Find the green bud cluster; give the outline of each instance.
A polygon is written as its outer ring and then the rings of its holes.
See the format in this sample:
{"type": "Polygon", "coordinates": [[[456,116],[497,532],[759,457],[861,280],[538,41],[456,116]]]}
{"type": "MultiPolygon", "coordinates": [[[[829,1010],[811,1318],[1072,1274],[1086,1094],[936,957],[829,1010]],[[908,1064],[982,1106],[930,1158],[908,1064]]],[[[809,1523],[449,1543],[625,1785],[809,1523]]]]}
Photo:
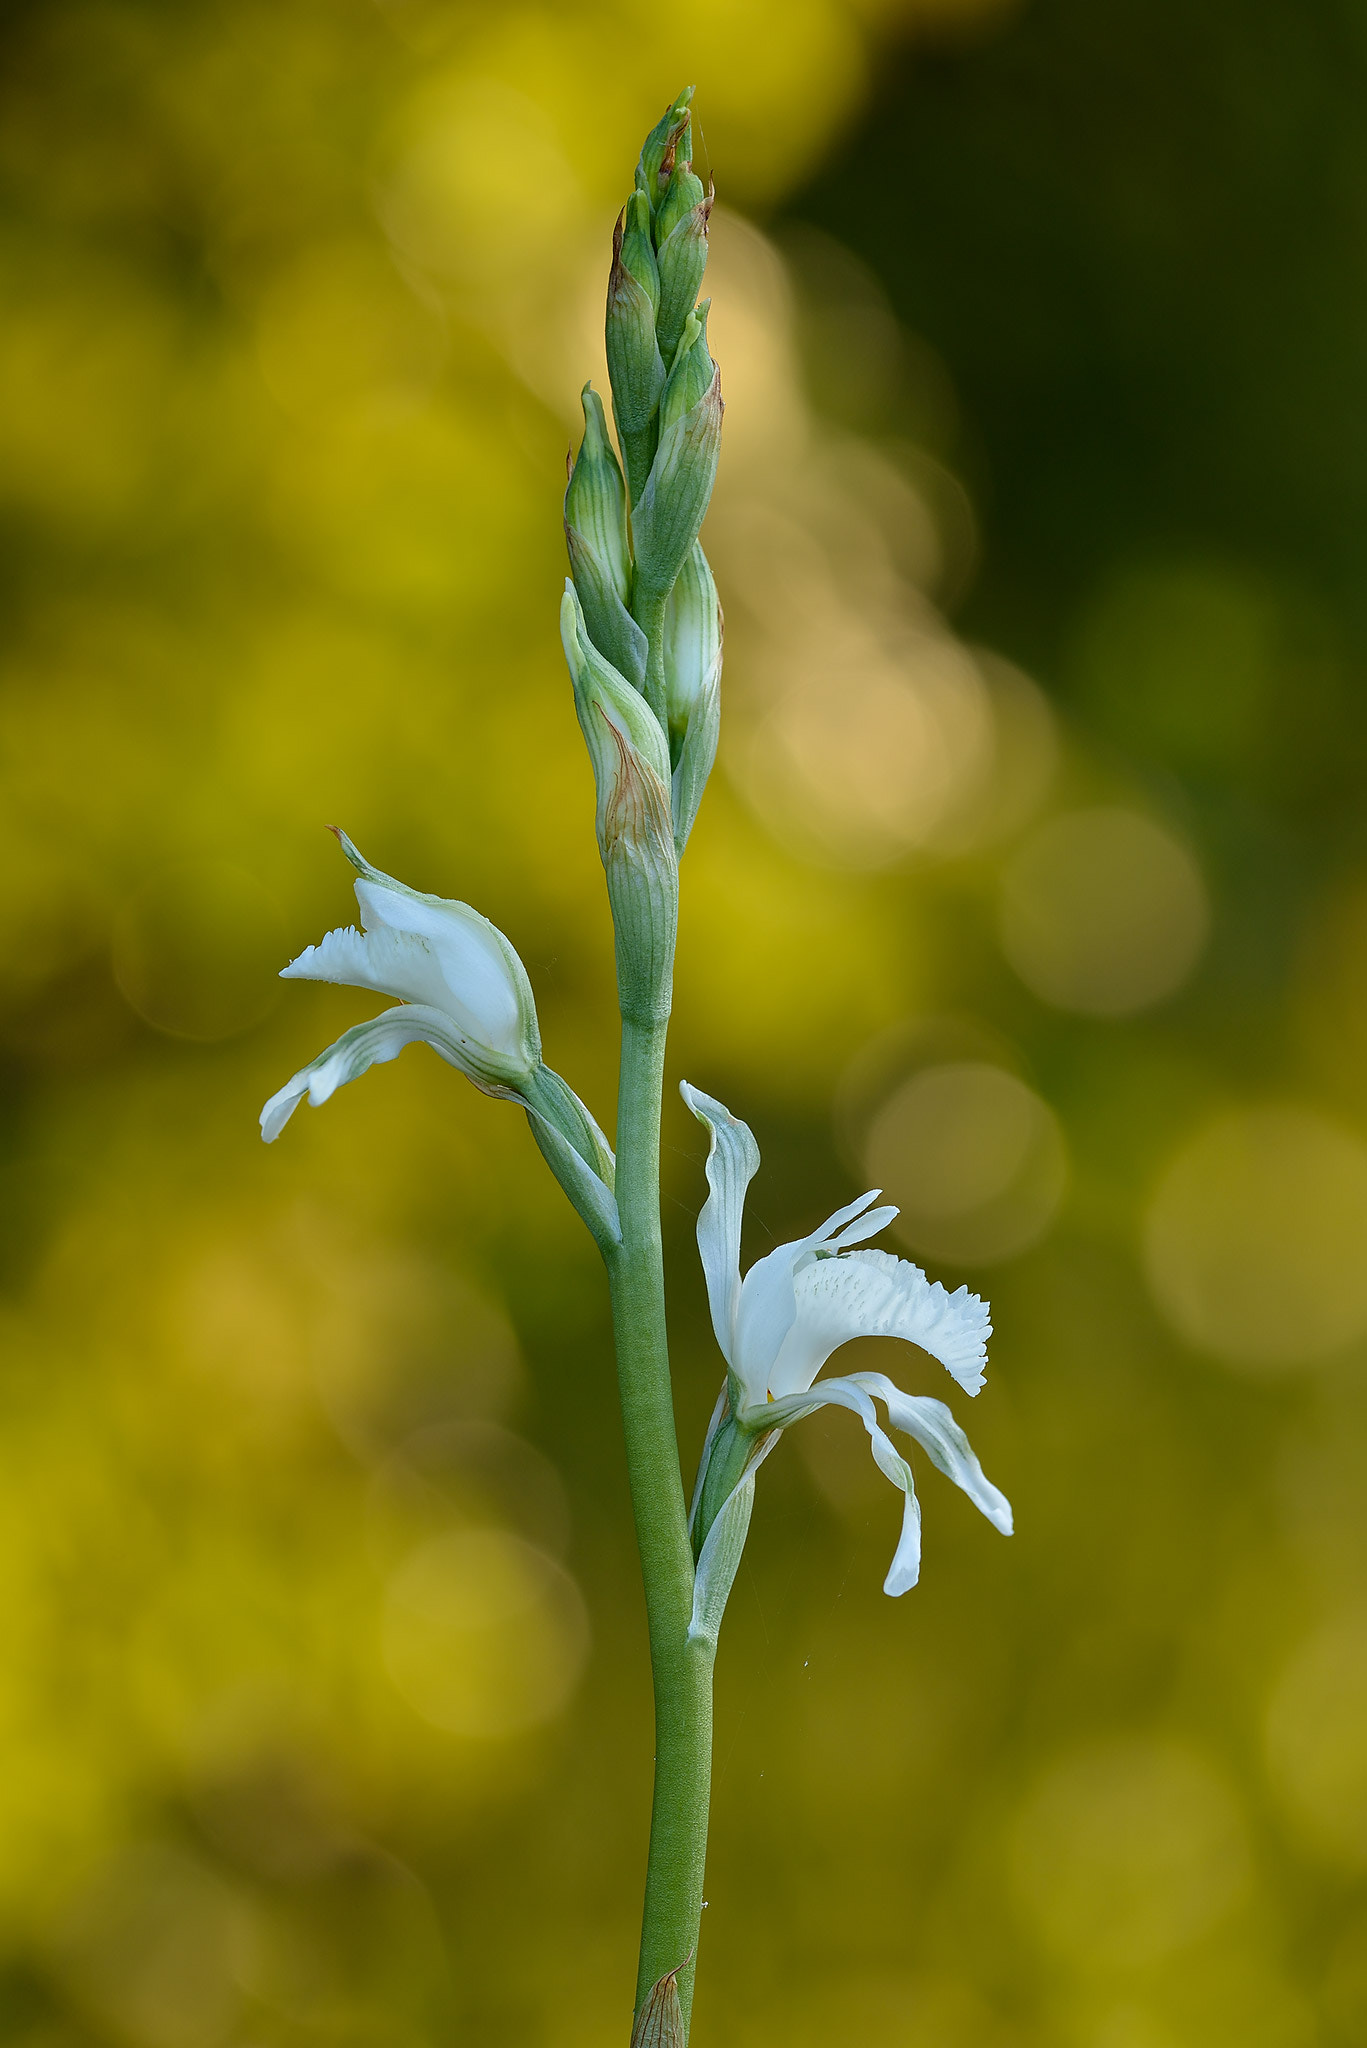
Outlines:
{"type": "Polygon", "coordinates": [[[616,225],[606,311],[606,346],[617,447],[612,444],[602,401],[589,385],[583,391],[584,434],[569,474],[564,511],[572,594],[562,622],[567,656],[599,790],[599,835],[618,936],[619,981],[635,1008],[657,964],[652,919],[672,944],[678,877],[669,888],[662,868],[661,806],[674,869],[690,832],[716,754],[723,627],[716,589],[698,538],[715,480],[722,416],[719,375],[707,342],[708,301],[697,302],[705,268],[712,195],[692,168],[691,87],[668,108],[643,145],[632,191],[616,225]]]}

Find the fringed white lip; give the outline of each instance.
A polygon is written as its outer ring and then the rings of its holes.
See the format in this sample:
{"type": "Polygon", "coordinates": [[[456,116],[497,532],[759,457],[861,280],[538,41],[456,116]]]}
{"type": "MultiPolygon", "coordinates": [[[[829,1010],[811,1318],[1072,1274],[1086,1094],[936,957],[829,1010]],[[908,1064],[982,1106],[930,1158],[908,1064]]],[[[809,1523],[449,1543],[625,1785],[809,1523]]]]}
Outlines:
{"type": "MultiPolygon", "coordinates": [[[[884,1590],[897,1595],[917,1584],[920,1561],[920,1513],[910,1466],[879,1423],[874,1401],[883,1403],[892,1426],[917,1440],[936,1467],[958,1485],[997,1529],[1012,1531],[1011,1505],[988,1480],[949,1409],[940,1401],[906,1395],[882,1374],[859,1373],[819,1380],[818,1375],[836,1349],[859,1336],[893,1336],[919,1346],[939,1361],[968,1395],[976,1395],[985,1383],[989,1306],[963,1286],[951,1293],[909,1262],[861,1245],[895,1217],[896,1208],[874,1206],[879,1190],[868,1191],[803,1239],[778,1247],[740,1276],[740,1236],[746,1190],[759,1164],[759,1151],[750,1129],[720,1103],[683,1082],[683,1100],[709,1131],[708,1193],[696,1229],[716,1338],[727,1361],[734,1419],[749,1431],[780,1431],[826,1405],[846,1407],[864,1423],[877,1467],[904,1493],[903,1527],[884,1590]]],[[[753,1487],[753,1463],[736,1489],[753,1487]]]]}

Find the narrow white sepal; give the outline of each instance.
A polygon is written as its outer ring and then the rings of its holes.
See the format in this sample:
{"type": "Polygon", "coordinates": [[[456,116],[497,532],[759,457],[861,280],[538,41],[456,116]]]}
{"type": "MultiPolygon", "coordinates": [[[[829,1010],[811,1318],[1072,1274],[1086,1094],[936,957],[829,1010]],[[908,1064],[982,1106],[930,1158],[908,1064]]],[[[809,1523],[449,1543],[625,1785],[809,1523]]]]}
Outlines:
{"type": "Polygon", "coordinates": [[[885,1403],[890,1423],[910,1435],[921,1445],[933,1464],[965,1493],[983,1515],[1003,1534],[1013,1534],[1013,1516],[1009,1501],[985,1476],[965,1434],[945,1404],[933,1398],[907,1395],[882,1374],[854,1373],[849,1379],[885,1403]]]}
{"type": "Polygon", "coordinates": [[[750,1128],[717,1101],[683,1080],[679,1091],[689,1110],[708,1127],[710,1143],[705,1170],[710,1193],[698,1216],[697,1238],[707,1286],[714,1331],[727,1364],[734,1365],[736,1322],[741,1285],[739,1266],[741,1226],[747,1188],[759,1165],[759,1149],[750,1128]]]}
{"type": "Polygon", "coordinates": [[[406,1045],[423,1040],[451,1064],[469,1073],[458,1039],[447,1015],[429,1006],[408,1003],[348,1030],[331,1046],[291,1078],[262,1108],[260,1122],[264,1142],[274,1142],[305,1094],[313,1106],[322,1106],[341,1085],[358,1077],[373,1065],[393,1060],[406,1045]]]}

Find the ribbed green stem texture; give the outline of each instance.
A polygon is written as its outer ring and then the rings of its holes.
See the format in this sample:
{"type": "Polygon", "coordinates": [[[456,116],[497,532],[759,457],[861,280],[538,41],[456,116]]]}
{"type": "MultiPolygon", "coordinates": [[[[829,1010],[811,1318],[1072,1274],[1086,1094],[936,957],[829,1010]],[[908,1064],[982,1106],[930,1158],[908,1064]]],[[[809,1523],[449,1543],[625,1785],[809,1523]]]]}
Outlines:
{"type": "Polygon", "coordinates": [[[636,1022],[624,1016],[617,1135],[617,1190],[623,1242],[609,1262],[617,1360],[631,1493],[646,1597],[656,1716],[655,1781],[636,2003],[638,2010],[657,1979],[676,1970],[686,2031],[692,2003],[693,1958],[700,1920],[710,1792],[712,1695],[712,1659],[706,1648],[687,1643],[693,1592],[693,1567],[677,1444],[667,1346],[659,1207],[659,1141],[666,1021],[636,1022]]]}

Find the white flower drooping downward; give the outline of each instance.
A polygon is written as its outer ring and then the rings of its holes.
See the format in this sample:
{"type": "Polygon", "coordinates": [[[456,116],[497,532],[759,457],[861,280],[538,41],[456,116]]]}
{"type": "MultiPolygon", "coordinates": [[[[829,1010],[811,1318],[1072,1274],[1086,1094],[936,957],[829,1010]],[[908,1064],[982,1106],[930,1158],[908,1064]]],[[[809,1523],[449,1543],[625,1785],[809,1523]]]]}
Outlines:
{"type": "Polygon", "coordinates": [[[881,1373],[867,1372],[817,1379],[832,1352],[858,1336],[894,1336],[916,1344],[940,1361],[967,1394],[975,1396],[984,1383],[989,1324],[987,1304],[963,1287],[951,1294],[909,1262],[875,1249],[851,1249],[887,1226],[897,1209],[873,1206],[875,1189],[836,1213],[806,1238],[781,1246],[754,1264],[742,1282],[738,1260],[745,1192],[760,1162],[751,1130],[721,1104],[685,1083],[680,1090],[689,1108],[709,1128],[708,1197],[698,1218],[697,1232],[715,1333],[729,1369],[701,1461],[691,1517],[699,1563],[694,1628],[714,1635],[748,1525],[754,1473],[782,1430],[827,1404],[850,1408],[864,1423],[878,1468],[904,1493],[903,1527],[884,1590],[897,1596],[917,1584],[920,1561],[920,1514],[910,1466],[878,1422],[874,1401],[882,1402],[892,1425],[918,1441],[928,1456],[1003,1534],[1012,1531],[1011,1508],[988,1480],[948,1407],[935,1399],[906,1395],[881,1373]]]}
{"type": "Polygon", "coordinates": [[[525,969],[512,944],[489,920],[463,902],[416,892],[371,866],[342,831],[335,834],[358,875],[355,888],[364,927],[333,930],[282,970],[283,977],[333,982],[399,997],[399,1006],[351,1029],[294,1076],[264,1105],[260,1120],[264,1140],[275,1140],[305,1095],[317,1107],[374,1064],[393,1060],[408,1043],[425,1042],[488,1094],[515,1100],[528,1111],[535,1136],[565,1189],[600,1238],[617,1232],[613,1155],[594,1119],[564,1081],[543,1063],[534,999],[525,969]]]}

